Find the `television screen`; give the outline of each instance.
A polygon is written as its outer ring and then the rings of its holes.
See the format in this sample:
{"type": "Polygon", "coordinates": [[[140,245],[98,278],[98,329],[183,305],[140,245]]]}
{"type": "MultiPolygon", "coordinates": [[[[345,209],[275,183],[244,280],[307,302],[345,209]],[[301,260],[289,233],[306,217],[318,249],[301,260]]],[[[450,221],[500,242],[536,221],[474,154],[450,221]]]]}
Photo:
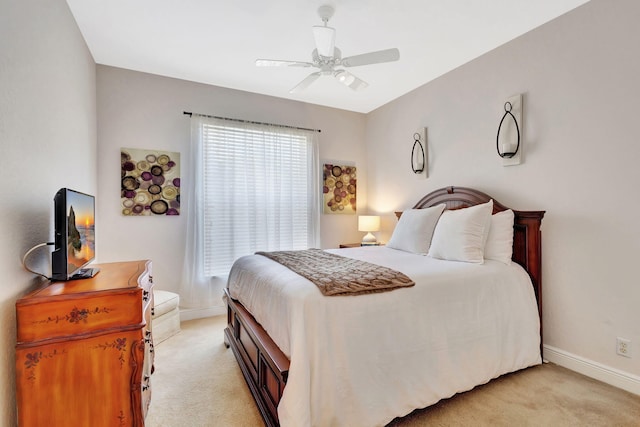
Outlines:
{"type": "Polygon", "coordinates": [[[57,280],[67,280],[90,277],[97,273],[96,269],[82,269],[88,264],[95,259],[95,200],[93,196],[69,189],[63,188],[57,192],[54,198],[55,234],[55,249],[52,256],[52,279],[57,280]]]}

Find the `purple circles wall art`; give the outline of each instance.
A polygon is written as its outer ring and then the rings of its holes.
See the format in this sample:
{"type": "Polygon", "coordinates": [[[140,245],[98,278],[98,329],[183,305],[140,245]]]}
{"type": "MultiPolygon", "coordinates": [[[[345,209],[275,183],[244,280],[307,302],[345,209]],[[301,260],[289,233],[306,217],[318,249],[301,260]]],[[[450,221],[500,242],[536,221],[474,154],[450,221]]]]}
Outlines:
{"type": "Polygon", "coordinates": [[[154,150],[126,148],[121,148],[121,211],[124,216],[180,215],[180,153],[154,150]]]}

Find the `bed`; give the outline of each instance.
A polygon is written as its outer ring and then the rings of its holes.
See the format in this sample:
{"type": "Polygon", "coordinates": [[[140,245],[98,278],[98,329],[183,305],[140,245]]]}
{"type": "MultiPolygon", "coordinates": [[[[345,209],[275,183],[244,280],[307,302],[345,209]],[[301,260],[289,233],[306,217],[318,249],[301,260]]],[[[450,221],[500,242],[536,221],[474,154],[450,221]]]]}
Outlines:
{"type": "MultiPolygon", "coordinates": [[[[513,262],[506,264],[491,260],[478,264],[447,261],[385,247],[339,249],[327,251],[403,271],[415,281],[415,286],[371,295],[325,297],[311,283],[283,266],[261,255],[242,257],[234,264],[225,293],[228,310],[228,324],[225,330],[225,343],[231,347],[264,420],[267,426],[384,425],[396,418],[489,381],[501,375],[541,363],[542,324],[541,271],[541,222],[545,211],[513,211],[513,262]]],[[[448,187],[428,193],[413,209],[432,209],[443,204],[450,212],[492,203],[492,214],[510,210],[485,193],[465,187],[448,187]]]]}

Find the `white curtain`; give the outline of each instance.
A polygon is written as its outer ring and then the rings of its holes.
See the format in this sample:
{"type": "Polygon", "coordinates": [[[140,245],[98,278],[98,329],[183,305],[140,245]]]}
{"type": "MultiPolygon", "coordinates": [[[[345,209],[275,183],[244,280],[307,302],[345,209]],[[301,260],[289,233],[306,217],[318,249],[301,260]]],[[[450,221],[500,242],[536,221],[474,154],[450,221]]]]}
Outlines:
{"type": "Polygon", "coordinates": [[[239,257],[261,250],[290,250],[318,247],[321,198],[321,182],[317,132],[301,130],[285,127],[240,122],[192,115],[190,168],[187,172],[182,195],[187,198],[187,230],[184,267],[181,288],[181,305],[190,308],[208,307],[219,304],[220,292],[216,282],[226,283],[226,276],[233,261],[239,257]]]}

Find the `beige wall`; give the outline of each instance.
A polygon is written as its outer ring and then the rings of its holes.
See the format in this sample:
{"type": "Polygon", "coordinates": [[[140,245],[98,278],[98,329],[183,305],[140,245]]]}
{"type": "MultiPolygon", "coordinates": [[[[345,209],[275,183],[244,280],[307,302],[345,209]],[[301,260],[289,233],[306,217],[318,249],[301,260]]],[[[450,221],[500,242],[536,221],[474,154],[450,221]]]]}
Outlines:
{"type": "MultiPolygon", "coordinates": [[[[98,108],[99,172],[98,193],[100,197],[98,208],[101,220],[100,227],[109,233],[102,233],[99,240],[100,262],[128,259],[149,258],[154,260],[154,280],[158,288],[177,292],[182,272],[186,227],[186,201],[182,201],[182,215],[173,217],[125,217],[120,214],[120,148],[125,147],[167,150],[181,153],[181,169],[183,176],[189,168],[190,119],[182,113],[188,111],[218,116],[320,129],[320,159],[352,161],[359,167],[358,206],[366,206],[366,159],[364,143],[365,116],[361,114],[212,86],[100,65],[97,69],[98,108]]],[[[357,229],[357,218],[353,215],[323,215],[321,219],[321,242],[323,247],[337,247],[340,243],[360,240],[361,236],[357,229]]],[[[218,309],[224,306],[220,297],[218,309]]],[[[218,291],[222,297],[221,284],[218,291]]]]}
{"type": "Polygon", "coordinates": [[[640,250],[640,232],[635,213],[639,211],[640,147],[637,128],[640,93],[640,57],[638,53],[640,2],[633,0],[595,0],[515,40],[370,113],[367,118],[367,136],[370,208],[385,213],[409,207],[430,190],[450,185],[475,187],[493,196],[502,203],[518,209],[547,210],[543,225],[544,342],[548,347],[544,355],[577,369],[583,364],[593,376],[601,364],[608,373],[623,372],[624,381],[640,394],[640,285],[636,263],[640,250]],[[506,98],[522,92],[524,101],[524,165],[502,167],[494,143],[506,98]],[[409,161],[413,131],[421,125],[429,128],[430,178],[420,181],[411,176],[409,161]],[[632,339],[633,359],[615,355],[616,336],[632,339]]]}
{"type": "MultiPolygon", "coordinates": [[[[20,259],[29,248],[53,239],[53,196],[60,187],[68,187],[91,193],[96,193],[96,129],[95,64],[64,0],[36,0],[20,1],[0,0],[0,151],[2,158],[2,184],[0,210],[0,269],[4,276],[0,290],[0,426],[15,426],[15,313],[15,301],[39,282],[33,275],[22,269],[20,259]]],[[[50,248],[42,248],[29,257],[29,266],[46,274],[50,273],[50,248]]]]}

